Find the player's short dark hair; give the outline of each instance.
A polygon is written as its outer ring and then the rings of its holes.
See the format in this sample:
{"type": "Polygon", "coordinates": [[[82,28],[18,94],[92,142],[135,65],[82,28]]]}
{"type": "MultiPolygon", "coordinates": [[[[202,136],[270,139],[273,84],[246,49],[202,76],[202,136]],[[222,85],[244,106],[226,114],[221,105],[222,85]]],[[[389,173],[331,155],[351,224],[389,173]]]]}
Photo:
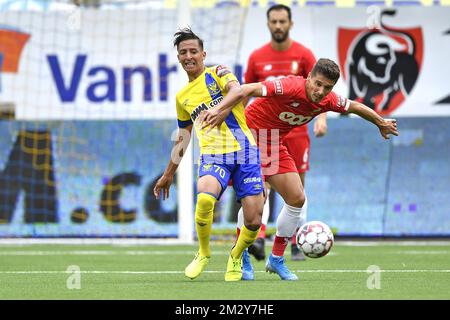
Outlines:
{"type": "Polygon", "coordinates": [[[291,11],[290,7],[287,6],[282,4],[278,4],[271,6],[267,11],[266,16],[267,14],[267,18],[269,21],[269,15],[271,11],[276,10],[286,10],[288,14],[289,21],[291,21],[291,11]]]}
{"type": "Polygon", "coordinates": [[[179,44],[183,41],[188,40],[193,40],[191,39],[197,40],[200,47],[203,51],[203,40],[198,37],[189,27],[188,27],[181,29],[174,34],[175,38],[173,43],[176,48],[178,49],[179,44]]]}
{"type": "Polygon", "coordinates": [[[329,59],[324,58],[320,58],[316,63],[311,71],[311,75],[313,76],[319,73],[329,79],[335,82],[339,79],[340,75],[340,69],[338,65],[333,61],[329,59]]]}

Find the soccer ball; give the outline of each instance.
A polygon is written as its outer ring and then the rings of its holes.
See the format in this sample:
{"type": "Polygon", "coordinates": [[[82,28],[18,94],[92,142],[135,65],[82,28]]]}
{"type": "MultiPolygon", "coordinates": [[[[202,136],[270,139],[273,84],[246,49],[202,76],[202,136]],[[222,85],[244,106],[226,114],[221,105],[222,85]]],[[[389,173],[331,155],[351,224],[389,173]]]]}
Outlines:
{"type": "Polygon", "coordinates": [[[334,237],[332,232],[330,228],[324,223],[320,221],[312,221],[307,223],[306,223],[300,227],[296,235],[297,245],[299,249],[303,251],[305,255],[311,258],[317,258],[325,256],[330,250],[333,245],[334,241],[334,237]]]}

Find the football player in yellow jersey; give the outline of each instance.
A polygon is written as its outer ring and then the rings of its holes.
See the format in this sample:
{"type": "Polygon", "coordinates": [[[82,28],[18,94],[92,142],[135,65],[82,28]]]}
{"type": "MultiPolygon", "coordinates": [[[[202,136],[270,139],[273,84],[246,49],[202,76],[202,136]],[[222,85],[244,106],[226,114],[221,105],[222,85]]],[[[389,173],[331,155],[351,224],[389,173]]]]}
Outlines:
{"type": "Polygon", "coordinates": [[[189,83],[177,93],[176,104],[179,129],[177,139],[171,153],[177,157],[170,159],[166,169],[154,188],[154,194],[157,199],[162,195],[164,201],[169,195],[169,189],[185,149],[189,143],[193,126],[200,142],[200,150],[195,217],[195,224],[200,248],[194,259],[185,269],[185,275],[191,279],[197,278],[208,264],[211,255],[210,246],[210,237],[215,203],[219,200],[231,179],[237,200],[241,202],[244,213],[244,226],[230,253],[225,276],[225,281],[239,281],[242,277],[242,255],[244,250],[253,243],[259,233],[264,202],[264,185],[261,170],[259,151],[252,134],[246,124],[243,104],[239,103],[226,114],[223,124],[216,130],[207,132],[196,119],[202,111],[216,107],[226,94],[234,90],[240,90],[240,85],[236,77],[224,66],[205,67],[204,62],[206,55],[203,46],[203,41],[187,27],[175,33],[174,45],[177,49],[179,62],[188,75],[189,83]]]}

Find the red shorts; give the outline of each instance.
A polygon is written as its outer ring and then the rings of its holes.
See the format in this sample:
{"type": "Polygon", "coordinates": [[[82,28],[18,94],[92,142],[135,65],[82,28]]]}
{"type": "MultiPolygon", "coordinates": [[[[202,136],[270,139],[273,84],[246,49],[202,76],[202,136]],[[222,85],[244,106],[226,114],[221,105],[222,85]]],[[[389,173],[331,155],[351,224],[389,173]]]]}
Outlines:
{"type": "Polygon", "coordinates": [[[286,147],[289,153],[293,159],[295,163],[298,173],[303,173],[309,170],[310,139],[306,125],[296,128],[292,130],[283,138],[282,142],[286,147]]]}
{"type": "Polygon", "coordinates": [[[260,151],[262,170],[265,179],[273,175],[291,172],[304,173],[309,167],[309,136],[305,128],[295,128],[295,132],[291,131],[285,136],[280,136],[279,131],[271,131],[263,129],[252,129],[260,151]]]}

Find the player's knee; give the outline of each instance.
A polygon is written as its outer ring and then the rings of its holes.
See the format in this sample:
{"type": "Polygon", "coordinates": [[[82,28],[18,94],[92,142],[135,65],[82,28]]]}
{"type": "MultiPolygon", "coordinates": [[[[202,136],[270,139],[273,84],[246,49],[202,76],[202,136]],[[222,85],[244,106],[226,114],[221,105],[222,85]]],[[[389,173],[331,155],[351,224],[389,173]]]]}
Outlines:
{"type": "Polygon", "coordinates": [[[202,211],[212,211],[214,207],[216,200],[216,199],[213,195],[206,193],[199,193],[197,196],[197,204],[196,202],[197,208],[198,208],[202,211]]]}
{"type": "Polygon", "coordinates": [[[297,192],[294,193],[285,199],[285,203],[293,207],[301,208],[304,205],[306,197],[305,198],[305,194],[302,189],[301,191],[297,192]]]}
{"type": "Polygon", "coordinates": [[[254,231],[258,230],[261,226],[261,220],[259,217],[259,221],[255,220],[251,222],[246,222],[245,225],[246,228],[252,231],[254,231]]]}
{"type": "Polygon", "coordinates": [[[261,226],[261,215],[253,215],[252,217],[245,219],[244,224],[245,225],[247,229],[254,231],[258,230],[261,226]]]}

